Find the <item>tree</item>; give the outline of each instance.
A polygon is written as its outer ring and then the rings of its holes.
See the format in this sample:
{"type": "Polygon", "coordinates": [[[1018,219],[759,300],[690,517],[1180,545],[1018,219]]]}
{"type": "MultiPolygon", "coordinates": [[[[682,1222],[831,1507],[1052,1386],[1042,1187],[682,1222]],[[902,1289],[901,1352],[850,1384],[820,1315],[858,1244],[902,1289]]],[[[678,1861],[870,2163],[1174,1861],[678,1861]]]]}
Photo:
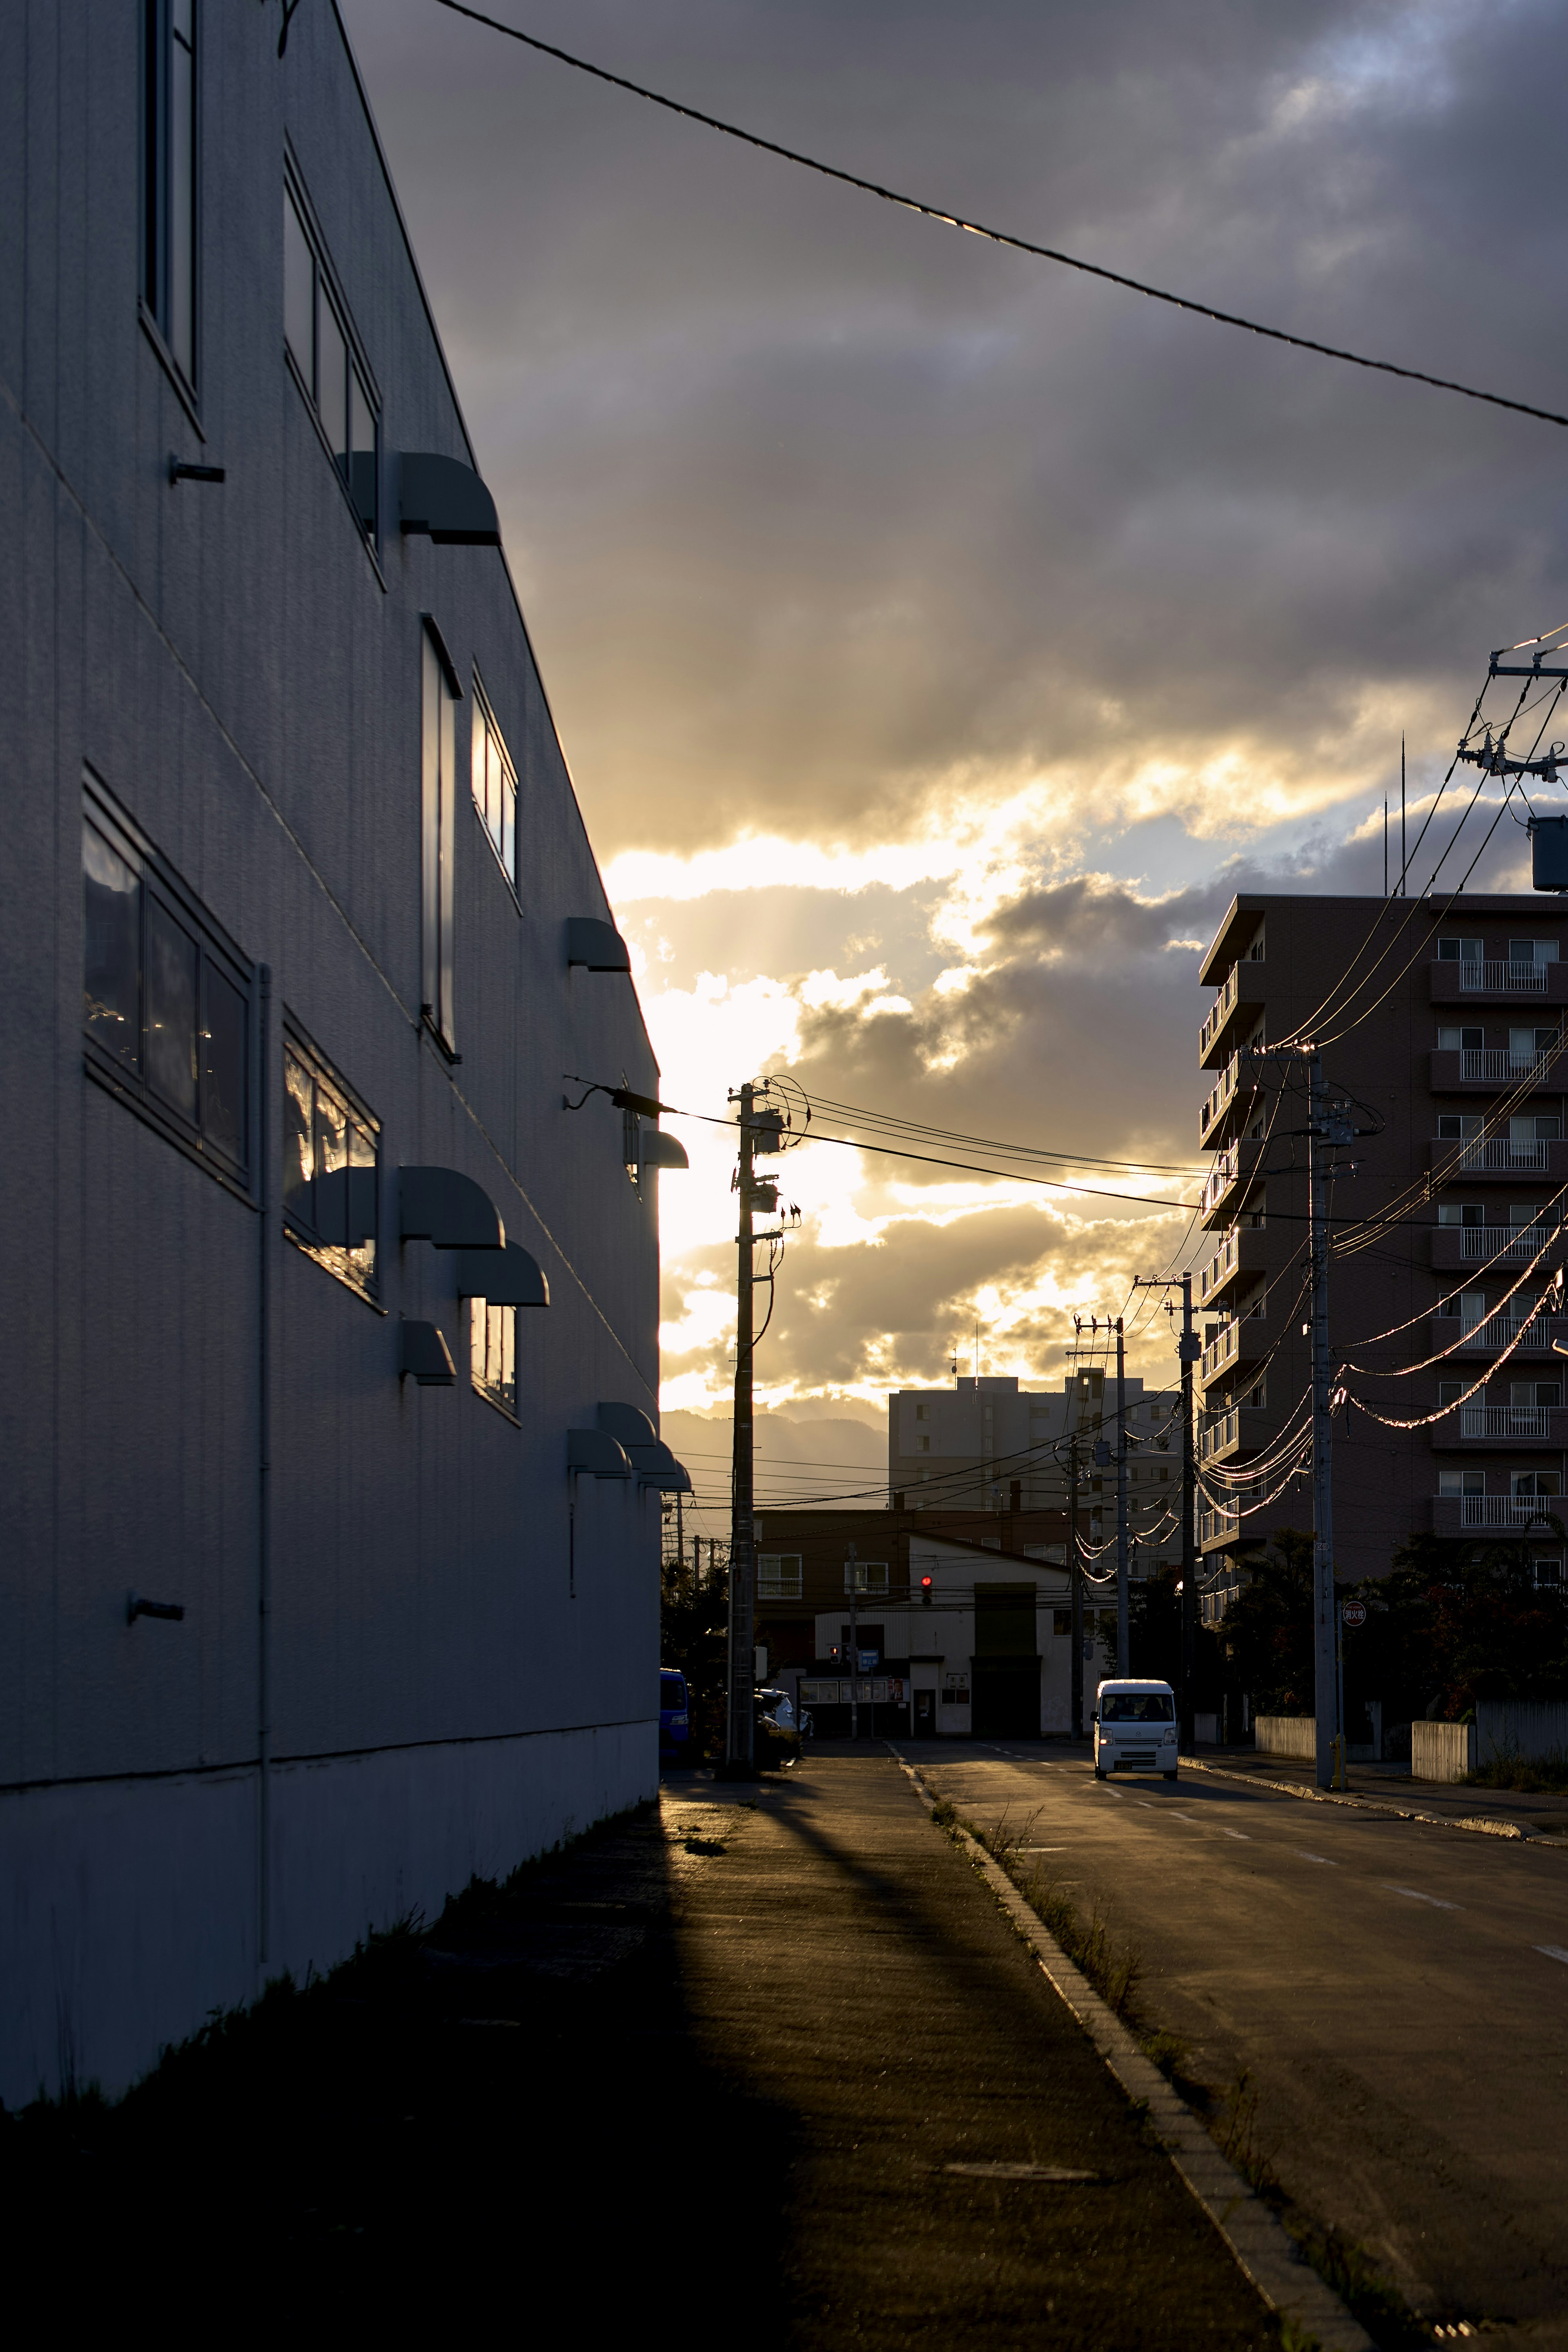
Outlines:
{"type": "Polygon", "coordinates": [[[700,1575],[679,1558],[664,1560],[661,1575],[661,1664],[680,1669],[688,1682],[692,1750],[708,1760],[723,1758],[727,1685],[727,1569],[717,1562],[710,1545],[707,1572],[700,1575]]]}
{"type": "Polygon", "coordinates": [[[1227,1681],[1249,1696],[1253,1715],[1312,1715],[1315,1685],[1312,1535],[1287,1528],[1275,1533],[1271,1549],[1251,1562],[1251,1580],[1228,1607],[1219,1628],[1219,1643],[1227,1664],[1227,1681]]]}
{"type": "MultiPolygon", "coordinates": [[[[1367,1624],[1345,1641],[1347,1698],[1352,1680],[1361,1696],[1384,1698],[1385,1722],[1408,1715],[1458,1719],[1481,1698],[1551,1699],[1568,1694],[1568,1617],[1561,1587],[1537,1585],[1531,1547],[1522,1542],[1459,1546],[1420,1533],[1397,1549],[1389,1576],[1369,1580],[1354,1590],[1368,1607],[1367,1624]]],[[[1554,1518],[1549,1523],[1562,1540],[1563,1525],[1554,1518]]]]}

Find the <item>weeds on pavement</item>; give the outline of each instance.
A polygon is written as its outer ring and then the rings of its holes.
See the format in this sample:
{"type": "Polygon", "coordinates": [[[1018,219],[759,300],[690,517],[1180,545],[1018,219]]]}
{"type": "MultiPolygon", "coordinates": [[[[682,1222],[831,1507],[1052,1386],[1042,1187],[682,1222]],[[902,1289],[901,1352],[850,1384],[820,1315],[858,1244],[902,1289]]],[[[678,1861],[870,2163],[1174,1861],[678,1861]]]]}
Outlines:
{"type": "Polygon", "coordinates": [[[1467,1785],[1523,1792],[1552,1792],[1568,1790],[1568,1750],[1557,1747],[1542,1757],[1526,1758],[1516,1749],[1505,1749],[1467,1775],[1467,1785]]]}

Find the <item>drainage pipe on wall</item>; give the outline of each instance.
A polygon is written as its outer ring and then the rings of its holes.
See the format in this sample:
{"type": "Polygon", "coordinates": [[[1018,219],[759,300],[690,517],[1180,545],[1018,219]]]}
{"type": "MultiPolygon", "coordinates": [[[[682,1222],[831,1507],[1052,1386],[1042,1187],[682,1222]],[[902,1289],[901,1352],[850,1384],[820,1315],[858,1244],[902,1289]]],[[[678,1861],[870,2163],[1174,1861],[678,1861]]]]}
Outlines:
{"type": "Polygon", "coordinates": [[[258,1627],[257,1990],[261,1991],[270,1954],[270,1768],[272,1739],[270,1680],[271,1585],[271,1452],[272,1448],[271,1332],[274,1286],[270,1148],[272,977],[270,965],[260,967],[260,1029],[256,1130],[258,1171],[259,1224],[258,1580],[258,1627]]]}

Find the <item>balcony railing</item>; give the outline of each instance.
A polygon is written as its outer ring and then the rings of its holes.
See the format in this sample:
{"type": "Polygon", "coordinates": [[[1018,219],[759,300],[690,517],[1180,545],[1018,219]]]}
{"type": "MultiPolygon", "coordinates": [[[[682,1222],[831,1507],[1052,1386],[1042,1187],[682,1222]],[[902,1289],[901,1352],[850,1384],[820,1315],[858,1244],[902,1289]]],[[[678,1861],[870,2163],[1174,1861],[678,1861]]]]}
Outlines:
{"type": "Polygon", "coordinates": [[[1200,1302],[1205,1302],[1210,1293],[1237,1266],[1239,1252],[1238,1236],[1233,1232],[1215,1255],[1201,1270],[1199,1282],[1200,1302]]]}
{"type": "Polygon", "coordinates": [[[1465,1407],[1460,1408],[1461,1434],[1465,1438],[1489,1439],[1530,1438],[1545,1439],[1549,1434],[1547,1407],[1465,1407]]]}
{"type": "Polygon", "coordinates": [[[1544,1140],[1525,1142],[1504,1139],[1466,1140],[1458,1138],[1440,1138],[1432,1139],[1435,1152],[1453,1150],[1457,1157],[1443,1163],[1446,1175],[1471,1172],[1542,1173],[1550,1171],[1550,1141],[1544,1140]]]}
{"type": "Polygon", "coordinates": [[[1439,1502],[1458,1507],[1458,1522],[1465,1528],[1523,1529],[1563,1509],[1561,1497],[1548,1496],[1465,1495],[1460,1496],[1438,1496],[1439,1502]]]}
{"type": "Polygon", "coordinates": [[[1521,959],[1503,961],[1462,961],[1459,966],[1461,989],[1465,991],[1507,991],[1545,994],[1547,988],[1548,965],[1527,962],[1521,959]]]}
{"type": "Polygon", "coordinates": [[[1236,1093],[1238,1079],[1241,1056],[1238,1053],[1232,1056],[1205,1099],[1200,1114],[1200,1129],[1205,1135],[1222,1114],[1236,1093]]]}
{"type": "Polygon", "coordinates": [[[1511,1228],[1469,1226],[1460,1229],[1460,1262],[1528,1262],[1547,1245],[1552,1238],[1564,1230],[1541,1223],[1511,1228]]]}
{"type": "Polygon", "coordinates": [[[1200,1379],[1205,1386],[1231,1365],[1243,1358],[1261,1352],[1266,1335],[1260,1330],[1249,1331],[1249,1326],[1264,1319],[1246,1314],[1226,1324],[1204,1353],[1199,1367],[1200,1379]]]}
{"type": "Polygon", "coordinates": [[[1200,1514],[1199,1543],[1206,1544],[1211,1541],[1234,1538],[1239,1527],[1239,1513],[1208,1509],[1200,1514]]]}
{"type": "Polygon", "coordinates": [[[1239,1409],[1234,1408],[1200,1433],[1200,1458],[1205,1462],[1235,1442],[1239,1433],[1239,1409]]]}
{"type": "Polygon", "coordinates": [[[1502,1081],[1537,1077],[1543,1074],[1549,1063],[1556,1058],[1561,1047],[1555,1045],[1549,1048],[1520,1055],[1504,1048],[1463,1049],[1461,1053],[1461,1078],[1468,1081],[1502,1081]]]}
{"type": "Polygon", "coordinates": [[[1238,1141],[1228,1146],[1216,1156],[1204,1187],[1200,1205],[1200,1213],[1206,1217],[1229,1188],[1238,1180],[1242,1172],[1242,1143],[1238,1141]]]}
{"type": "Polygon", "coordinates": [[[1200,1030],[1200,1060],[1237,1003],[1239,990],[1239,966],[1234,966],[1200,1030]]]}
{"type": "Polygon", "coordinates": [[[1544,1352],[1552,1349],[1555,1342],[1568,1336],[1568,1317],[1537,1315],[1531,1322],[1527,1317],[1498,1315],[1464,1322],[1457,1336],[1452,1328],[1458,1317],[1434,1317],[1432,1328],[1438,1343],[1455,1345],[1465,1349],[1500,1350],[1522,1337],[1522,1349],[1529,1352],[1544,1352]]]}

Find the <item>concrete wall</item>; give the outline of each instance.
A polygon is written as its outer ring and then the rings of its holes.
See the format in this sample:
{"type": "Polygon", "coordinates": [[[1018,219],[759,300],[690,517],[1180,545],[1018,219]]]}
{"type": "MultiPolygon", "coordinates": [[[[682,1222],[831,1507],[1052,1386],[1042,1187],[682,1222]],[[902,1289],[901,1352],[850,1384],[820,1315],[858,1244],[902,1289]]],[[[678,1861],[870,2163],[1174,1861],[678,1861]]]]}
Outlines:
{"type": "Polygon", "coordinates": [[[1412,1724],[1412,1779],[1445,1783],[1459,1782],[1475,1768],[1477,1758],[1476,1726],[1422,1720],[1412,1724]]]}
{"type": "Polygon", "coordinates": [[[610,914],[502,554],[399,533],[395,456],[413,449],[475,462],[335,9],[300,9],[279,62],[276,10],[210,4],[201,10],[201,317],[195,399],[183,396],[138,313],[139,12],[116,0],[60,0],[30,12],[0,100],[0,730],[7,756],[0,854],[0,1183],[8,1218],[0,1276],[0,1449],[8,1482],[0,1573],[0,2095],[9,2103],[76,2078],[119,2089],[158,2049],[280,1967],[328,1966],[369,1928],[533,1851],[655,1786],[658,1496],[584,1477],[572,1511],[564,1439],[606,1399],[657,1413],[657,1200],[626,1179],[619,1115],[602,1097],[563,1114],[563,1070],[657,1092],[657,1069],[629,979],[566,969],[565,919],[610,914]],[[259,1182],[233,1190],[85,1074],[80,805],[88,766],[272,991],[255,1025],[259,1182]],[[368,1302],[288,1240],[280,1213],[281,1046],[287,1013],[382,1123],[380,1296],[368,1302]],[[295,156],[382,398],[383,529],[368,546],[283,352],[284,152],[295,156]],[[467,1319],[450,1256],[395,1235],[396,1169],[430,1162],[474,1178],[548,1276],[552,1306],[520,1313],[517,1414],[510,1419],[470,1388],[467,1319]],[[421,1024],[421,647],[431,614],[457,664],[456,1063],[421,1024]],[[518,767],[521,860],[513,891],[466,792],[476,666],[518,767]],[[400,1318],[436,1321],[459,1370],[455,1389],[417,1389],[397,1374],[400,1318]],[[184,1622],[126,1621],[128,1589],[184,1604],[184,1622]],[[170,486],[169,455],[226,468],[223,484],[170,486]]]}
{"type": "Polygon", "coordinates": [[[1316,1751],[1316,1725],[1314,1717],[1272,1717],[1260,1716],[1254,1718],[1256,1746],[1258,1752],[1315,1762],[1316,1751]]]}

